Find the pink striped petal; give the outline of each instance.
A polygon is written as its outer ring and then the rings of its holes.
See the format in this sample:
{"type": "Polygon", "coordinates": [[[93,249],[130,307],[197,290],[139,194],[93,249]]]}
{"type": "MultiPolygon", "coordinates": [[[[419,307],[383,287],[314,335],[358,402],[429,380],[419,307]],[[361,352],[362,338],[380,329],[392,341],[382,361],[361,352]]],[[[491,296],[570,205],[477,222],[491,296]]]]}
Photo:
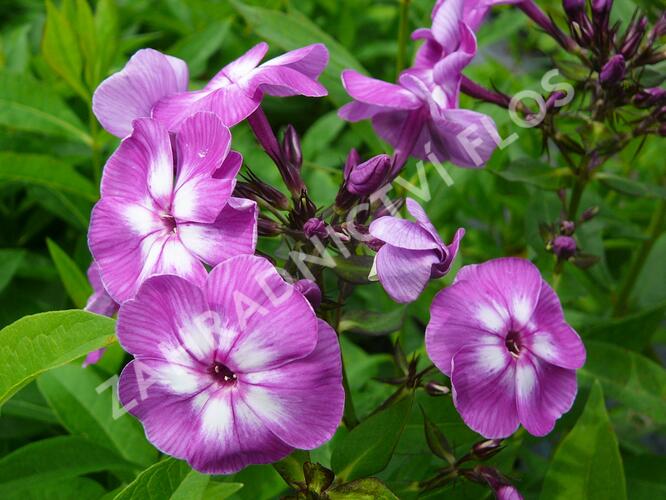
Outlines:
{"type": "Polygon", "coordinates": [[[233,371],[245,373],[275,368],[289,362],[306,356],[312,352],[317,342],[317,328],[316,317],[308,301],[282,278],[268,261],[260,257],[245,255],[231,258],[218,265],[211,271],[206,285],[208,302],[225,320],[229,328],[238,334],[234,342],[218,349],[218,354],[233,371]]]}
{"type": "Polygon", "coordinates": [[[342,369],[340,352],[336,332],[322,320],[318,320],[318,342],[313,352],[306,357],[286,364],[276,369],[256,372],[243,377],[242,382],[249,384],[242,396],[246,403],[270,430],[281,439],[290,445],[301,449],[313,449],[331,439],[342,418],[345,397],[342,385],[342,369]],[[307,426],[303,427],[302,422],[308,422],[307,426]]]}
{"type": "Polygon", "coordinates": [[[312,79],[317,79],[324,70],[329,60],[329,54],[325,44],[318,43],[290,51],[282,55],[265,62],[261,67],[272,66],[285,66],[297,71],[312,79]]]}
{"type": "Polygon", "coordinates": [[[389,83],[365,76],[353,70],[345,70],[342,74],[342,83],[349,95],[355,99],[363,103],[387,108],[402,109],[417,109],[422,105],[421,101],[414,95],[399,85],[389,83]]]}
{"type": "Polygon", "coordinates": [[[104,128],[112,134],[122,138],[128,135],[132,130],[132,121],[138,118],[149,117],[153,106],[163,97],[187,90],[188,80],[188,70],[185,62],[172,56],[167,56],[152,49],[142,49],[135,53],[122,70],[103,81],[96,90],[93,96],[93,111],[104,128]]]}
{"type": "Polygon", "coordinates": [[[245,54],[228,64],[210,80],[204,89],[209,91],[228,86],[245,78],[257,67],[266,54],[269,48],[268,44],[263,41],[248,50],[245,54]]]}
{"type": "Polygon", "coordinates": [[[210,224],[205,224],[189,222],[178,224],[179,238],[189,251],[208,264],[214,266],[227,259],[238,255],[253,254],[256,246],[257,238],[257,223],[258,209],[255,201],[232,197],[219,214],[216,221],[210,224]]]}
{"type": "Polygon", "coordinates": [[[386,244],[379,249],[376,256],[376,268],[379,279],[383,287],[390,297],[397,302],[404,303],[415,301],[424,289],[431,277],[432,266],[439,261],[438,253],[433,250],[409,250],[386,244]]]}
{"type": "Polygon", "coordinates": [[[453,357],[451,379],[455,406],[466,424],[473,430],[487,438],[503,438],[512,434],[518,427],[519,421],[515,397],[515,364],[506,348],[502,339],[497,338],[493,343],[472,345],[461,348],[453,357]]]}
{"type": "Polygon", "coordinates": [[[555,366],[541,360],[535,356],[523,355],[518,360],[515,374],[516,400],[518,414],[521,422],[527,431],[536,436],[543,436],[551,432],[557,419],[571,408],[577,392],[576,376],[575,371],[555,366]]]}

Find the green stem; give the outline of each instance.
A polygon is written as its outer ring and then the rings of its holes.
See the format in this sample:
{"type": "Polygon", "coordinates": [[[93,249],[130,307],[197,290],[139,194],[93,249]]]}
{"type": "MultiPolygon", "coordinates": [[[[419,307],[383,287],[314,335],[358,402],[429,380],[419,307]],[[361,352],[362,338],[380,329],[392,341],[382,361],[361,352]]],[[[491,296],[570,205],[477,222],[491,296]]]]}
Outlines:
{"type": "Polygon", "coordinates": [[[614,316],[620,316],[626,312],[629,298],[639,275],[652,248],[663,231],[666,218],[666,201],[662,199],[652,217],[648,231],[649,237],[643,243],[639,251],[635,256],[618,295],[618,298],[613,313],[614,316]]]}
{"type": "Polygon", "coordinates": [[[398,77],[404,68],[406,63],[407,41],[408,37],[408,25],[409,5],[411,0],[399,0],[400,3],[399,8],[399,22],[398,43],[398,47],[396,63],[396,79],[398,77]]]}
{"type": "Polygon", "coordinates": [[[577,213],[582,197],[583,192],[585,188],[587,180],[586,175],[582,174],[579,171],[572,193],[569,207],[567,216],[569,220],[575,220],[577,213]]]}

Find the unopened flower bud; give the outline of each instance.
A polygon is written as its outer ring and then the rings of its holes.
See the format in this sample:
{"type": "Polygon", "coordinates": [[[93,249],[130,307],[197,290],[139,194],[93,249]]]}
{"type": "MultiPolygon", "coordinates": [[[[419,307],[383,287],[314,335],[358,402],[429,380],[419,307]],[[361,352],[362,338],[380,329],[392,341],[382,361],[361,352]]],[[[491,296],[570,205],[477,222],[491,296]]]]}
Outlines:
{"type": "Polygon", "coordinates": [[[313,281],[308,279],[302,279],[294,283],[294,287],[308,300],[308,302],[312,305],[313,309],[317,309],[321,305],[322,296],[321,291],[317,284],[313,281]]]}
{"type": "Polygon", "coordinates": [[[281,210],[289,210],[289,201],[285,195],[280,191],[272,186],[264,182],[249,169],[241,175],[246,181],[237,182],[234,193],[235,195],[257,201],[260,199],[272,206],[281,210]]]}
{"type": "Polygon", "coordinates": [[[260,236],[275,236],[281,233],[280,225],[276,221],[260,216],[257,223],[257,231],[260,236]]]}
{"type": "Polygon", "coordinates": [[[303,160],[300,139],[294,127],[290,123],[285,130],[282,145],[282,150],[284,159],[295,167],[300,168],[303,160]]]}
{"type": "Polygon", "coordinates": [[[368,196],[376,191],[381,187],[386,184],[391,166],[391,160],[389,156],[385,154],[380,154],[352,168],[347,181],[347,190],[352,193],[361,196],[368,196]]]}
{"type": "Polygon", "coordinates": [[[577,249],[577,245],[574,237],[561,235],[555,238],[552,243],[552,247],[553,253],[563,260],[569,259],[571,257],[575,255],[577,249]]]}
{"type": "Polygon", "coordinates": [[[634,98],[634,104],[639,108],[644,109],[661,104],[666,103],[666,89],[657,87],[641,90],[634,98]]]}
{"type": "Polygon", "coordinates": [[[303,226],[303,231],[308,238],[316,236],[320,238],[325,238],[327,235],[326,224],[320,219],[314,217],[307,220],[303,226]]]}
{"type": "Polygon", "coordinates": [[[569,236],[574,233],[575,229],[575,223],[572,221],[566,220],[564,220],[560,222],[560,232],[565,235],[569,236]]]}
{"type": "Polygon", "coordinates": [[[647,17],[643,16],[629,26],[620,50],[620,51],[625,58],[628,59],[632,58],[636,53],[644,37],[646,28],[648,21],[647,17]]]}
{"type": "Polygon", "coordinates": [[[609,60],[602,68],[599,79],[603,87],[611,87],[620,83],[624,78],[626,70],[625,59],[621,54],[617,54],[612,57],[609,60]]]}
{"type": "Polygon", "coordinates": [[[373,218],[376,219],[385,216],[394,216],[398,212],[405,202],[405,198],[398,198],[385,205],[383,205],[373,214],[373,218]]]}
{"type": "Polygon", "coordinates": [[[502,439],[490,439],[488,440],[482,441],[474,444],[472,450],[473,457],[479,460],[485,460],[490,458],[499,452],[502,448],[502,439]]]}
{"type": "Polygon", "coordinates": [[[573,20],[577,20],[578,15],[585,9],[586,4],[586,0],[563,0],[562,4],[565,11],[568,17],[573,20]]]}
{"type": "Polygon", "coordinates": [[[613,1],[611,0],[592,0],[591,4],[592,12],[595,16],[605,17],[609,14],[612,7],[613,1]]]}
{"type": "Polygon", "coordinates": [[[425,391],[431,396],[435,397],[442,396],[450,394],[450,388],[444,385],[437,383],[433,381],[429,381],[425,386],[425,391]]]}
{"type": "Polygon", "coordinates": [[[360,163],[360,156],[356,149],[352,148],[349,152],[345,164],[343,177],[345,181],[349,178],[349,176],[354,168],[360,163]]]}
{"type": "Polygon", "coordinates": [[[590,220],[596,216],[599,212],[599,207],[594,206],[596,207],[590,207],[584,210],[581,215],[580,220],[581,218],[581,222],[586,222],[590,220]]]}

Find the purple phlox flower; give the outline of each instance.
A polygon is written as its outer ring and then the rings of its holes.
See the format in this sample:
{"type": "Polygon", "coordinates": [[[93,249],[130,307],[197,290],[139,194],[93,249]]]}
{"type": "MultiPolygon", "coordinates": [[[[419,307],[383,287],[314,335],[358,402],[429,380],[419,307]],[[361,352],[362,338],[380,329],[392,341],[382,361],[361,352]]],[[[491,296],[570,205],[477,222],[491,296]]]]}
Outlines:
{"type": "Polygon", "coordinates": [[[104,80],[97,88],[92,99],[92,108],[95,115],[106,131],[122,139],[131,133],[133,120],[145,117],[150,117],[153,106],[165,96],[186,91],[188,87],[189,74],[186,62],[177,58],[163,54],[153,49],[141,49],[132,56],[123,69],[104,80]]]}
{"type": "Polygon", "coordinates": [[[322,295],[321,291],[319,287],[314,281],[307,279],[302,279],[295,282],[294,286],[308,301],[315,310],[320,306],[322,299],[322,295]]]}
{"type": "Polygon", "coordinates": [[[451,244],[444,244],[436,229],[431,223],[422,207],[411,198],[406,198],[407,211],[417,220],[413,221],[391,216],[384,216],[372,222],[369,228],[369,235],[385,243],[378,249],[373,266],[383,287],[392,299],[401,304],[416,300],[430,279],[440,278],[448,272],[458,252],[460,241],[466,232],[461,228],[456,231],[451,244]]]}
{"type": "Polygon", "coordinates": [[[328,441],[335,432],[343,413],[344,399],[340,350],[335,332],[328,324],[316,317],[310,304],[292,285],[288,285],[266,259],[245,254],[216,265],[201,288],[177,275],[154,276],[145,281],[134,298],[121,306],[117,327],[118,341],[135,359],[124,368],[119,380],[119,398],[125,408],[142,422],[148,439],[162,452],[187,462],[196,470],[209,474],[231,474],[249,465],[276,462],[296,449],[313,449],[328,441]]]}
{"type": "Polygon", "coordinates": [[[229,150],[231,137],[228,129],[213,113],[198,113],[187,120],[173,140],[165,126],[150,118],[135,120],[132,134],[124,140],[106,164],[101,182],[101,199],[93,209],[88,237],[89,245],[106,289],[113,299],[120,303],[132,298],[142,281],[154,274],[174,274],[185,277],[197,284],[202,284],[207,276],[203,263],[214,265],[234,255],[254,252],[257,235],[257,207],[256,202],[231,196],[242,161],[240,154],[229,150]]]}
{"type": "Polygon", "coordinates": [[[576,332],[566,323],[558,297],[552,289],[542,278],[537,267],[527,260],[516,258],[500,258],[476,265],[465,266],[458,273],[454,284],[438,293],[431,307],[431,318],[426,330],[426,347],[429,357],[440,370],[451,378],[454,404],[468,426],[487,438],[501,438],[511,435],[521,423],[529,433],[538,436],[546,435],[552,430],[557,419],[571,408],[577,392],[576,369],[582,367],[586,357],[584,345],[576,332]]]}
{"type": "Polygon", "coordinates": [[[169,130],[177,130],[185,118],[197,111],[210,111],[216,113],[226,125],[230,127],[245,119],[258,108],[265,94],[282,97],[297,95],[312,97],[321,97],[327,95],[327,91],[317,80],[328,62],[328,51],[323,44],[314,44],[288,52],[280,56],[260,64],[268,50],[268,44],[261,42],[237,59],[227,65],[201,90],[180,93],[168,96],[158,102],[153,110],[153,117],[164,123],[169,130]]]}
{"type": "Polygon", "coordinates": [[[341,108],[338,115],[351,122],[370,118],[377,133],[396,149],[393,177],[402,166],[409,155],[425,160],[442,162],[448,160],[461,167],[481,167],[487,161],[499,141],[495,125],[491,118],[483,114],[458,108],[462,69],[473,59],[477,47],[474,32],[462,21],[463,5],[462,0],[452,0],[447,8],[435,9],[432,29],[417,30],[413,36],[427,40],[419,51],[414,66],[402,72],[396,85],[362,75],[352,70],[343,70],[342,81],[347,93],[355,100],[341,108]]]}
{"type": "MultiPolygon", "coordinates": [[[[87,271],[87,277],[94,291],[88,299],[84,310],[105,316],[112,317],[118,310],[119,305],[114,301],[104,288],[97,263],[93,261],[87,271]]],[[[100,360],[106,349],[102,348],[91,352],[87,355],[83,363],[83,368],[96,363],[100,360]]]]}

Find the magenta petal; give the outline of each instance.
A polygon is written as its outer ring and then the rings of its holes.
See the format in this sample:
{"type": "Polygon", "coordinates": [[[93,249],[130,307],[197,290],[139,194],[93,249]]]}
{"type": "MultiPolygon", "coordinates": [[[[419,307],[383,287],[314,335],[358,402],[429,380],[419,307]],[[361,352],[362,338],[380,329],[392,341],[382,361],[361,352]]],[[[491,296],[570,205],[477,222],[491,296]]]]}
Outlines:
{"type": "Polygon", "coordinates": [[[345,396],[342,384],[342,369],[340,351],[336,333],[331,327],[322,320],[318,320],[318,342],[313,352],[306,357],[286,364],[278,368],[249,374],[242,380],[250,385],[242,395],[246,402],[272,432],[291,446],[302,449],[313,449],[331,439],[341,420],[344,407],[345,396]],[[302,422],[307,422],[307,426],[303,426],[302,422]]]}
{"type": "Polygon", "coordinates": [[[173,132],[177,132],[183,121],[190,116],[200,111],[210,111],[209,101],[211,92],[206,90],[198,90],[200,91],[182,92],[170,95],[158,101],[153,108],[151,116],[156,120],[163,124],[167,129],[173,132]]]}
{"type": "Polygon", "coordinates": [[[122,138],[128,135],[132,130],[132,121],[138,118],[149,117],[154,104],[165,96],[187,90],[188,72],[185,61],[161,53],[152,49],[142,49],[135,53],[122,70],[103,81],[96,90],[93,96],[93,111],[104,128],[112,134],[122,138]]]}
{"type": "Polygon", "coordinates": [[[463,11],[465,0],[447,0],[445,7],[443,5],[444,2],[438,3],[433,12],[432,16],[433,20],[431,29],[434,37],[441,46],[448,52],[454,51],[458,46],[460,35],[459,36],[461,22],[463,19],[463,11]]]}
{"type": "Polygon", "coordinates": [[[259,64],[266,54],[269,48],[268,44],[264,42],[260,42],[238,58],[227,65],[212,78],[204,89],[209,91],[218,89],[239,81],[248,76],[259,64]]]}
{"type": "Polygon", "coordinates": [[[488,116],[474,111],[459,109],[446,109],[441,112],[441,118],[435,118],[432,123],[437,135],[437,140],[442,142],[443,149],[442,156],[436,155],[441,159],[447,159],[458,166],[472,168],[482,168],[490,158],[499,141],[499,137],[493,120],[488,116]]]}
{"type": "Polygon", "coordinates": [[[124,349],[135,356],[172,361],[177,364],[192,367],[197,367],[197,360],[203,360],[211,357],[216,345],[216,338],[205,320],[205,315],[208,310],[203,291],[192,283],[177,276],[156,276],[147,280],[140,288],[134,299],[124,303],[118,315],[117,334],[119,342],[124,349]]]}
{"type": "Polygon", "coordinates": [[[82,365],[83,368],[93,365],[99,362],[106,351],[106,348],[102,348],[91,352],[87,354],[82,365]]]}
{"type": "Polygon", "coordinates": [[[451,379],[455,406],[466,424],[472,429],[487,438],[503,438],[512,434],[518,426],[519,422],[515,399],[515,365],[501,338],[497,338],[493,343],[472,345],[464,347],[453,356],[451,379]]]}
{"type": "Polygon", "coordinates": [[[438,369],[450,377],[452,357],[464,346],[495,341],[494,337],[503,338],[504,329],[508,322],[507,314],[502,308],[494,306],[493,301],[482,297],[476,289],[474,283],[458,282],[440,291],[435,297],[432,303],[430,313],[430,321],[426,330],[426,348],[429,356],[438,369]]]}
{"type": "Polygon", "coordinates": [[[93,289],[93,292],[86,302],[85,310],[98,314],[111,317],[118,311],[118,305],[110,296],[104,287],[102,282],[98,264],[93,261],[89,267],[87,273],[88,279],[93,289]]]}
{"type": "Polygon", "coordinates": [[[578,334],[566,323],[558,297],[547,283],[543,282],[537,305],[533,317],[535,328],[534,332],[525,336],[525,344],[528,349],[543,360],[554,365],[564,368],[575,369],[580,368],[585,364],[586,354],[584,345],[578,334]]]}
{"type": "Polygon", "coordinates": [[[285,66],[295,70],[303,74],[312,79],[318,78],[325,68],[329,59],[329,55],[328,50],[324,44],[318,43],[293,50],[270,60],[263,64],[262,67],[271,66],[285,66]]]}
{"type": "Polygon", "coordinates": [[[170,139],[167,130],[159,123],[150,119],[140,119],[134,121],[134,129],[131,135],[121,142],[119,147],[109,159],[105,167],[101,185],[101,193],[102,197],[122,198],[151,208],[155,203],[163,209],[168,208],[171,202],[171,196],[173,184],[173,160],[170,139]]]}
{"type": "Polygon", "coordinates": [[[186,459],[192,452],[193,444],[191,438],[198,430],[197,408],[192,404],[192,394],[186,393],[179,394],[173,392],[169,386],[164,384],[163,379],[155,376],[154,370],[165,365],[159,361],[149,360],[145,361],[134,360],[125,367],[121,374],[118,387],[120,401],[124,408],[141,421],[149,441],[162,452],[180,459],[186,459]]]}
{"type": "Polygon", "coordinates": [[[369,228],[369,232],[373,237],[399,248],[414,250],[427,250],[439,248],[440,244],[429,231],[417,223],[396,217],[390,216],[384,216],[372,222],[369,228]]]}
{"type": "Polygon", "coordinates": [[[522,356],[518,359],[515,376],[516,398],[517,411],[522,424],[529,433],[538,436],[542,436],[551,432],[557,419],[571,408],[577,392],[576,375],[574,370],[557,367],[528,354],[522,356]]]}
{"type": "Polygon", "coordinates": [[[179,223],[183,221],[203,223],[214,223],[220,212],[220,207],[223,207],[233,192],[236,183],[235,179],[218,179],[208,176],[196,175],[181,184],[175,191],[171,213],[179,223]]]}
{"type": "Polygon", "coordinates": [[[257,223],[258,209],[255,201],[240,198],[230,197],[228,202],[219,214],[216,221],[210,224],[205,224],[185,222],[178,225],[179,237],[184,245],[199,258],[208,264],[214,266],[227,259],[238,255],[253,254],[257,243],[257,223]]]}
{"type": "Polygon", "coordinates": [[[327,95],[327,90],[323,85],[309,77],[295,70],[288,67],[272,66],[261,66],[250,78],[247,85],[247,92],[252,96],[258,90],[270,95],[283,97],[287,96],[302,95],[310,97],[322,97],[327,95]]]}
{"type": "MultiPolygon", "coordinates": [[[[190,117],[183,123],[177,136],[177,178],[176,189],[195,175],[210,176],[222,165],[230,150],[231,133],[215,114],[208,112],[200,112],[190,117]]],[[[229,178],[236,177],[234,172],[229,178]]]]}
{"type": "Polygon", "coordinates": [[[384,289],[393,300],[400,303],[407,303],[417,299],[429,281],[433,264],[438,263],[439,257],[435,250],[407,250],[387,244],[379,249],[376,256],[376,268],[379,279],[384,289]]]}
{"type": "Polygon", "coordinates": [[[214,310],[220,313],[231,330],[238,334],[235,343],[219,348],[218,355],[227,357],[228,365],[244,373],[274,368],[293,360],[301,358],[311,353],[317,342],[317,324],[315,314],[307,300],[282,278],[265,258],[247,255],[230,258],[216,266],[210,273],[206,287],[208,300],[214,310]]]}
{"type": "Polygon", "coordinates": [[[338,115],[341,119],[352,122],[355,122],[374,117],[378,113],[383,112],[387,109],[379,106],[366,104],[358,101],[353,101],[346,104],[338,110],[338,115]]]}
{"type": "Polygon", "coordinates": [[[227,156],[219,167],[213,174],[213,177],[220,179],[227,178],[235,178],[239,171],[242,165],[243,161],[243,156],[239,152],[231,150],[227,156]]]}
{"type": "MultiPolygon", "coordinates": [[[[208,396],[207,400],[202,399],[201,407],[196,421],[197,434],[191,445],[187,459],[191,466],[201,472],[209,474],[229,474],[237,472],[248,465],[276,462],[292,452],[293,448],[289,446],[272,433],[246,403],[241,396],[240,391],[222,389],[208,396]]],[[[186,437],[192,440],[192,434],[186,437]]]]}
{"type": "Polygon", "coordinates": [[[387,108],[404,109],[417,109],[422,105],[421,101],[414,95],[399,85],[389,83],[369,77],[363,75],[353,70],[345,70],[342,74],[342,81],[346,91],[355,99],[363,103],[387,108]]]}

